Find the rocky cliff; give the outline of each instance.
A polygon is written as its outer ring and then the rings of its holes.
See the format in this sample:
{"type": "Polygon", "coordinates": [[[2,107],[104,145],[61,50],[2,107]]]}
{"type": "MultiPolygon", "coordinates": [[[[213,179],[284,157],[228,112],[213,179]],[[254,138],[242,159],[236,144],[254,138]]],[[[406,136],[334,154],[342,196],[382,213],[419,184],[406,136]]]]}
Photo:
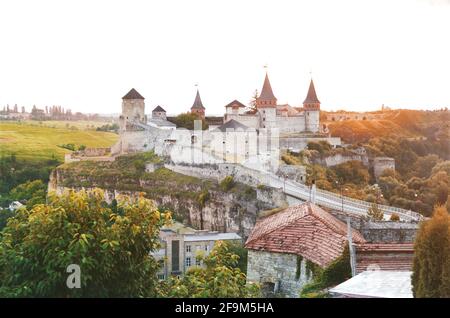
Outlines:
{"type": "Polygon", "coordinates": [[[237,232],[246,239],[255,223],[259,211],[271,209],[281,205],[285,205],[284,199],[277,190],[268,188],[258,189],[239,183],[234,183],[231,188],[226,189],[217,182],[212,180],[205,180],[176,173],[164,168],[157,169],[153,172],[145,172],[145,163],[149,160],[141,155],[136,155],[119,157],[113,162],[74,162],[57,167],[52,173],[49,183],[49,190],[61,192],[67,189],[87,189],[96,187],[105,190],[105,200],[110,203],[120,194],[135,196],[142,191],[146,197],[154,200],[160,208],[172,211],[174,218],[198,229],[205,229],[229,232],[237,232]]]}

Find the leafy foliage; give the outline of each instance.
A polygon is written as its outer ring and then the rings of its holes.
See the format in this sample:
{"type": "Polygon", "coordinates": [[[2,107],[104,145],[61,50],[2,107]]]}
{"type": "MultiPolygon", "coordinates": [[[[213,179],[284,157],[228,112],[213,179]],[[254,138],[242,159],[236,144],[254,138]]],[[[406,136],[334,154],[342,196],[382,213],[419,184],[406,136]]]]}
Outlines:
{"type": "Polygon", "coordinates": [[[307,147],[308,150],[315,150],[322,156],[327,154],[332,150],[332,146],[326,141],[324,140],[322,140],[318,142],[314,142],[312,141],[308,142],[307,147]]]}
{"type": "Polygon", "coordinates": [[[0,241],[0,296],[7,297],[132,297],[155,296],[156,273],[158,265],[149,253],[159,247],[159,228],[170,220],[170,213],[162,215],[156,208],[153,202],[142,197],[134,199],[125,196],[119,199],[116,207],[121,213],[114,213],[104,201],[104,194],[100,189],[89,191],[67,191],[60,196],[53,193],[49,194],[49,204],[39,204],[30,209],[19,209],[9,221],[1,234],[0,241]],[[66,269],[69,264],[78,264],[81,268],[81,289],[70,289],[66,287],[67,274],[66,269]]]}
{"type": "Polygon", "coordinates": [[[182,113],[177,116],[171,120],[180,128],[184,128],[190,130],[194,130],[194,121],[197,120],[201,120],[202,122],[202,130],[204,130],[208,129],[208,125],[205,120],[201,118],[198,114],[189,112],[187,113],[182,113]]]}
{"type": "Polygon", "coordinates": [[[161,282],[159,289],[159,297],[163,297],[218,298],[227,298],[234,297],[238,298],[255,297],[259,296],[260,291],[258,285],[252,283],[246,284],[246,275],[237,267],[239,256],[233,253],[228,242],[218,241],[209,255],[206,257],[199,256],[203,261],[207,268],[193,267],[188,270],[182,278],[170,277],[168,281],[161,282]]]}
{"type": "Polygon", "coordinates": [[[417,234],[414,248],[415,252],[413,267],[412,283],[414,297],[423,298],[436,297],[450,298],[450,216],[444,206],[436,206],[433,215],[431,219],[422,223],[417,234]]]}
{"type": "Polygon", "coordinates": [[[302,289],[300,293],[300,297],[305,298],[321,298],[327,296],[327,292],[323,291],[325,289],[343,282],[351,277],[350,253],[349,252],[348,244],[346,244],[343,251],[342,255],[336,259],[328,266],[324,269],[320,270],[317,266],[312,270],[314,274],[314,278],[312,282],[305,285],[302,289]]]}
{"type": "Polygon", "coordinates": [[[11,192],[13,188],[31,181],[40,180],[44,185],[48,182],[50,173],[60,162],[55,159],[36,160],[18,159],[13,155],[0,157],[0,206],[5,207],[12,201],[18,199],[11,198],[10,192],[11,192]]]}
{"type": "Polygon", "coordinates": [[[45,201],[47,190],[47,185],[40,180],[35,180],[33,181],[29,181],[23,184],[18,185],[18,186],[11,190],[10,195],[10,199],[14,201],[18,201],[26,205],[27,208],[30,209],[36,204],[40,204],[45,203],[45,201]]]}
{"type": "Polygon", "coordinates": [[[382,221],[384,217],[384,215],[383,211],[379,208],[377,203],[372,203],[367,212],[368,217],[373,220],[378,221],[382,221]]]}

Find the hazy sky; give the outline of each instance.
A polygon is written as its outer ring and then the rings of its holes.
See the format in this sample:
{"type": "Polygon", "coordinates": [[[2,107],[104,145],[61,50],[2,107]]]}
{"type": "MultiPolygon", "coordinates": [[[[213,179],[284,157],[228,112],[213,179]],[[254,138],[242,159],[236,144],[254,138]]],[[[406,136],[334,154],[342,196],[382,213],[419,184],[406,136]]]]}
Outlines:
{"type": "Polygon", "coordinates": [[[431,109],[450,106],[450,0],[417,0],[293,1],[207,0],[121,1],[1,0],[0,8],[0,106],[17,104],[27,106],[61,105],[77,112],[118,113],[121,109],[121,97],[133,86],[146,98],[146,113],[159,104],[170,113],[187,112],[194,101],[196,82],[208,114],[223,114],[225,105],[236,98],[247,105],[254,90],[263,87],[264,65],[268,64],[269,74],[274,92],[280,103],[301,104],[305,98],[311,71],[323,109],[371,110],[379,108],[383,104],[397,108],[424,108],[431,109]]]}

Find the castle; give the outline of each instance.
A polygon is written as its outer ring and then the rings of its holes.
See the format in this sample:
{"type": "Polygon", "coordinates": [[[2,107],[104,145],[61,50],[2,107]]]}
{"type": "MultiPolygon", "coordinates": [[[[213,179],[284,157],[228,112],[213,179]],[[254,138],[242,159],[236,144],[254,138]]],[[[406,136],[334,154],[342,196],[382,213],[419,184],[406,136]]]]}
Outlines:
{"type": "Polygon", "coordinates": [[[308,92],[306,98],[303,103],[303,107],[293,107],[287,104],[281,105],[277,104],[277,99],[274,94],[269,79],[267,72],[260,95],[256,99],[255,104],[256,108],[252,111],[247,111],[245,105],[236,100],[225,106],[226,110],[224,121],[235,120],[244,125],[255,129],[266,128],[278,128],[281,133],[286,133],[309,132],[316,133],[320,132],[320,102],[316,93],[313,80],[311,80],[308,92]]]}
{"type": "MultiPolygon", "coordinates": [[[[119,119],[119,125],[120,141],[110,149],[112,155],[153,150],[159,155],[165,156],[174,162],[190,164],[205,163],[213,164],[222,163],[233,163],[273,170],[278,166],[280,150],[284,149],[297,150],[304,149],[309,141],[327,140],[332,146],[340,146],[340,138],[332,138],[322,131],[320,125],[320,103],[315,90],[314,83],[312,79],[302,107],[295,107],[288,105],[278,105],[270,83],[268,74],[266,73],[261,93],[255,100],[253,107],[248,107],[236,100],[225,106],[225,113],[223,118],[215,118],[215,122],[210,124],[208,130],[202,131],[200,120],[196,124],[197,129],[191,130],[179,128],[167,119],[166,111],[159,105],[154,108],[150,119],[145,113],[145,98],[133,88],[122,99],[122,113],[119,119]]],[[[190,111],[208,122],[211,118],[205,117],[205,108],[201,99],[198,88],[190,111]]]]}

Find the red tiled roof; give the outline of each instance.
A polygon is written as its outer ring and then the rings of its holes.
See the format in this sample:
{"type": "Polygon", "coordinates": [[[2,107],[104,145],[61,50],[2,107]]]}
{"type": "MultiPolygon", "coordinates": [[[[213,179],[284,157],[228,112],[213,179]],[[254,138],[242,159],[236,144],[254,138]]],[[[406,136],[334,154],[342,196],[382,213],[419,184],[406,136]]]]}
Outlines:
{"type": "Polygon", "coordinates": [[[305,99],[303,103],[319,103],[320,105],[320,101],[318,100],[314,85],[313,81],[311,78],[310,85],[308,91],[307,96],[305,99]]]}
{"type": "Polygon", "coordinates": [[[246,106],[237,100],[233,100],[233,101],[226,105],[225,108],[229,107],[236,108],[245,108],[246,106]]]}
{"type": "Polygon", "coordinates": [[[414,243],[390,243],[386,244],[378,243],[368,243],[366,244],[356,244],[356,267],[357,273],[370,269],[372,269],[402,271],[411,271],[412,267],[414,252],[414,243]]]}
{"type": "MultiPolygon", "coordinates": [[[[347,225],[324,210],[310,203],[305,203],[297,206],[290,207],[282,211],[257,221],[257,222],[245,245],[247,249],[259,250],[282,253],[288,253],[300,255],[322,267],[326,267],[328,265],[341,254],[347,241],[347,225]]],[[[354,243],[364,243],[365,241],[361,234],[355,230],[352,230],[352,238],[354,243]]]]}
{"type": "Polygon", "coordinates": [[[265,78],[264,82],[263,87],[260,94],[259,99],[264,100],[275,100],[276,102],[276,98],[274,95],[268,76],[267,72],[265,78]]]}

